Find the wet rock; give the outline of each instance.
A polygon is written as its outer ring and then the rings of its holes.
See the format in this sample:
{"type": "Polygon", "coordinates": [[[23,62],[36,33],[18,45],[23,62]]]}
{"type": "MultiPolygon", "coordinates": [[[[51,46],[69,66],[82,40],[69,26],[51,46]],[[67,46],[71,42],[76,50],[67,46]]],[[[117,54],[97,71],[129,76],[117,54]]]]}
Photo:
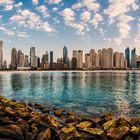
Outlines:
{"type": "Polygon", "coordinates": [[[140,126],[135,127],[137,126],[133,126],[130,128],[130,132],[132,132],[134,134],[140,134],[140,126]]]}
{"type": "Polygon", "coordinates": [[[11,124],[15,124],[15,122],[8,117],[0,117],[0,125],[6,125],[11,124]]]}
{"type": "Polygon", "coordinates": [[[72,133],[76,132],[76,128],[74,127],[64,127],[60,130],[64,133],[72,133]]]}
{"type": "Polygon", "coordinates": [[[51,130],[49,128],[41,132],[38,136],[38,140],[51,140],[51,130]]]}
{"type": "Polygon", "coordinates": [[[122,118],[119,118],[117,121],[117,125],[120,126],[126,126],[130,127],[130,125],[128,121],[122,118]]]}
{"type": "Polygon", "coordinates": [[[76,125],[76,127],[81,128],[87,128],[92,126],[92,123],[87,121],[85,121],[81,122],[81,123],[76,125]]]}
{"type": "Polygon", "coordinates": [[[15,114],[14,110],[10,107],[6,107],[5,110],[5,112],[11,115],[14,115],[15,114]]]}
{"type": "Polygon", "coordinates": [[[66,121],[66,123],[71,123],[76,121],[76,120],[75,116],[69,116],[66,121]]]}
{"type": "Polygon", "coordinates": [[[106,121],[108,121],[116,118],[112,115],[112,114],[107,112],[107,113],[104,114],[103,117],[106,121]]]}
{"type": "Polygon", "coordinates": [[[103,129],[106,130],[110,128],[111,127],[115,127],[117,123],[116,119],[112,119],[114,120],[107,121],[107,122],[103,124],[103,129]]]}
{"type": "Polygon", "coordinates": [[[31,131],[33,134],[37,134],[39,132],[36,124],[32,124],[31,127],[31,131]]]}
{"type": "Polygon", "coordinates": [[[77,123],[78,122],[73,122],[71,123],[67,123],[66,126],[69,127],[75,126],[77,123]]]}
{"type": "Polygon", "coordinates": [[[122,139],[122,138],[126,133],[127,135],[128,130],[129,132],[129,127],[127,126],[121,126],[123,127],[114,128],[110,128],[107,133],[107,136],[113,138],[114,140],[118,140],[122,139]]]}
{"type": "Polygon", "coordinates": [[[100,128],[82,128],[84,129],[80,129],[83,131],[93,135],[101,135],[105,132],[100,128]]]}
{"type": "Polygon", "coordinates": [[[1,126],[0,127],[0,136],[6,137],[7,138],[11,138],[15,140],[24,140],[23,132],[22,132],[21,128],[16,125],[15,125],[11,124],[13,125],[1,126]]]}
{"type": "Polygon", "coordinates": [[[140,126],[140,118],[132,118],[130,121],[130,125],[133,126],[140,126]]]}
{"type": "Polygon", "coordinates": [[[24,136],[25,136],[25,140],[33,140],[37,139],[37,135],[35,134],[31,134],[33,133],[26,132],[24,136]]]}
{"type": "Polygon", "coordinates": [[[45,109],[45,106],[41,104],[37,103],[35,103],[34,106],[35,110],[36,109],[42,110],[45,109]]]}
{"type": "Polygon", "coordinates": [[[60,115],[61,117],[64,111],[63,109],[56,109],[58,110],[54,110],[54,113],[55,115],[60,117],[60,115]]]}

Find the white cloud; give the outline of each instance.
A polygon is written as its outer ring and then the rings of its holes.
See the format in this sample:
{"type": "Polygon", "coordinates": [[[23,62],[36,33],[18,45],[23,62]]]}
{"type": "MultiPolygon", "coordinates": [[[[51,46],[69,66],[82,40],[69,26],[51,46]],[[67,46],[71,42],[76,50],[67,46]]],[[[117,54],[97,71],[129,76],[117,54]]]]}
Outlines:
{"type": "Polygon", "coordinates": [[[95,28],[97,27],[99,23],[103,21],[103,17],[99,14],[98,13],[94,15],[94,17],[91,22],[93,26],[94,24],[95,28]]]}
{"type": "Polygon", "coordinates": [[[58,4],[62,2],[62,0],[46,0],[44,1],[50,4],[58,4]]]}
{"type": "Polygon", "coordinates": [[[4,32],[5,33],[10,36],[13,36],[14,34],[14,32],[6,29],[5,27],[1,26],[0,27],[0,31],[4,32]]]}
{"type": "Polygon", "coordinates": [[[20,2],[16,4],[15,3],[15,7],[18,7],[16,8],[23,6],[23,4],[24,3],[20,2]]]}
{"type": "Polygon", "coordinates": [[[137,3],[136,4],[136,0],[109,0],[109,6],[108,8],[104,10],[104,13],[108,15],[109,19],[109,23],[112,24],[115,20],[115,18],[121,15],[123,15],[130,11],[131,10],[137,10],[139,7],[137,3]]]}
{"type": "Polygon", "coordinates": [[[91,16],[90,12],[86,11],[82,13],[81,16],[81,20],[85,22],[88,22],[90,20],[91,16]]]}
{"type": "Polygon", "coordinates": [[[76,3],[72,5],[72,9],[79,9],[83,6],[82,5],[79,1],[79,3],[76,3]]]}
{"type": "Polygon", "coordinates": [[[0,0],[0,5],[2,5],[3,9],[3,10],[8,11],[12,10],[14,6],[14,1],[12,0],[0,0]]]}
{"type": "Polygon", "coordinates": [[[84,7],[85,5],[88,9],[89,10],[93,10],[91,11],[97,12],[99,10],[100,6],[101,5],[94,0],[83,0],[82,3],[84,7]]]}
{"type": "Polygon", "coordinates": [[[29,37],[26,32],[18,32],[17,35],[19,37],[25,38],[29,38],[29,37]]]}
{"type": "Polygon", "coordinates": [[[0,21],[3,17],[2,14],[1,16],[0,14],[0,21]]]}
{"type": "Polygon", "coordinates": [[[33,4],[38,5],[39,1],[40,0],[32,0],[33,4]]]}
{"type": "Polygon", "coordinates": [[[45,5],[42,5],[36,8],[36,9],[42,13],[44,17],[44,18],[49,16],[48,11],[47,13],[47,9],[45,5]]]}
{"type": "Polygon", "coordinates": [[[62,16],[64,17],[65,22],[70,22],[75,20],[75,14],[73,10],[69,8],[65,8],[62,12],[62,16]]]}
{"type": "Polygon", "coordinates": [[[54,32],[56,30],[52,27],[51,27],[49,23],[47,22],[49,21],[47,21],[43,23],[43,29],[47,32],[54,32]]]}
{"type": "Polygon", "coordinates": [[[117,25],[119,33],[119,37],[115,38],[114,39],[115,42],[120,45],[121,44],[123,39],[125,39],[129,38],[130,31],[131,29],[130,22],[134,20],[134,18],[130,16],[126,15],[121,15],[118,20],[119,20],[118,24],[117,25]]]}

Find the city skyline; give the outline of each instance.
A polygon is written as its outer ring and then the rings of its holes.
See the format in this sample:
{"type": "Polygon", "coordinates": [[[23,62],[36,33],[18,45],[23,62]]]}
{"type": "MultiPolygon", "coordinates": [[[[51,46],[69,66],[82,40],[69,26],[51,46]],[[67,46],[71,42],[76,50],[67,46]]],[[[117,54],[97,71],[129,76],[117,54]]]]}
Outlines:
{"type": "Polygon", "coordinates": [[[31,0],[27,1],[19,0],[0,0],[0,40],[3,40],[4,44],[4,58],[10,59],[10,50],[14,47],[22,50],[27,54],[31,46],[37,47],[37,55],[40,56],[44,53],[44,49],[45,50],[56,52],[54,60],[56,60],[58,56],[62,55],[62,51],[60,48],[64,45],[69,47],[70,53],[74,49],[86,51],[92,49],[92,48],[96,50],[110,47],[117,51],[123,51],[129,45],[131,49],[136,47],[138,53],[140,53],[139,45],[140,35],[140,14],[139,16],[140,8],[140,0],[128,0],[124,2],[121,0],[110,0],[106,1],[98,0],[73,0],[69,1],[59,0],[31,0]]]}
{"type": "Polygon", "coordinates": [[[131,69],[140,68],[140,56],[136,52],[136,48],[133,48],[132,50],[128,47],[124,50],[124,54],[123,52],[114,51],[113,48],[104,48],[97,50],[91,49],[87,52],[83,52],[83,50],[78,50],[74,49],[72,52],[72,56],[69,56],[69,50],[66,45],[63,48],[63,55],[58,57],[57,60],[54,60],[54,53],[55,52],[46,50],[47,51],[40,56],[37,55],[35,47],[31,47],[30,50],[29,55],[24,53],[21,49],[17,50],[17,48],[12,48],[11,53],[11,60],[9,64],[8,64],[6,60],[3,60],[3,41],[0,41],[0,53],[1,67],[0,69],[4,69],[8,68],[13,69],[22,69],[20,70],[27,69],[34,69],[34,70],[38,69],[51,70],[56,69],[60,70],[65,69],[77,69],[82,70],[87,69],[85,70],[106,69],[131,69]]]}

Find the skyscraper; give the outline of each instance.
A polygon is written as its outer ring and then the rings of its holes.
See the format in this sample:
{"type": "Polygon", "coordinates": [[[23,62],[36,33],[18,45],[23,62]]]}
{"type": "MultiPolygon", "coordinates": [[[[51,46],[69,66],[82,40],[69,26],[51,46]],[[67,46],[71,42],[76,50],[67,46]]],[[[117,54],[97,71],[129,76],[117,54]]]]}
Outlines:
{"type": "Polygon", "coordinates": [[[63,51],[63,64],[68,64],[69,63],[68,54],[68,50],[66,46],[64,46],[63,51]]]}
{"type": "Polygon", "coordinates": [[[119,52],[115,52],[113,55],[114,57],[113,61],[114,59],[114,67],[118,69],[119,67],[120,69],[120,59],[121,61],[120,57],[120,53],[119,52]]]}
{"type": "Polygon", "coordinates": [[[25,67],[29,67],[29,56],[27,55],[25,55],[24,65],[25,67]]]}
{"type": "Polygon", "coordinates": [[[11,52],[11,67],[12,69],[16,69],[17,67],[17,62],[18,64],[17,57],[17,52],[16,48],[13,48],[11,52]]]}
{"type": "Polygon", "coordinates": [[[35,58],[36,54],[35,51],[35,47],[31,47],[30,50],[30,66],[33,67],[34,67],[34,63],[35,65],[34,60],[36,60],[35,58]]]}
{"type": "Polygon", "coordinates": [[[2,69],[3,65],[3,43],[4,42],[0,41],[0,69],[2,69]]]}
{"type": "Polygon", "coordinates": [[[73,50],[73,53],[72,58],[76,58],[77,60],[77,50],[73,50]]]}
{"type": "Polygon", "coordinates": [[[50,51],[50,69],[53,69],[53,51],[50,51]]]}
{"type": "Polygon", "coordinates": [[[125,58],[127,61],[127,67],[130,67],[130,50],[128,46],[125,50],[125,58]]]}
{"type": "Polygon", "coordinates": [[[83,69],[83,51],[81,50],[78,51],[77,64],[77,68],[79,69],[83,69]]]}
{"type": "Polygon", "coordinates": [[[46,65],[48,68],[49,60],[49,55],[47,50],[46,52],[42,57],[42,61],[41,59],[42,63],[42,68],[45,68],[46,70],[46,65]]]}
{"type": "Polygon", "coordinates": [[[21,50],[18,51],[18,57],[17,55],[18,58],[18,62],[17,60],[18,64],[18,67],[24,67],[24,55],[21,50]]]}
{"type": "Polygon", "coordinates": [[[90,54],[85,54],[85,69],[90,70],[92,67],[92,63],[90,58],[90,54]]]}
{"type": "Polygon", "coordinates": [[[136,60],[136,56],[137,58],[136,53],[136,48],[134,48],[131,52],[131,68],[136,68],[137,67],[136,60]]]}

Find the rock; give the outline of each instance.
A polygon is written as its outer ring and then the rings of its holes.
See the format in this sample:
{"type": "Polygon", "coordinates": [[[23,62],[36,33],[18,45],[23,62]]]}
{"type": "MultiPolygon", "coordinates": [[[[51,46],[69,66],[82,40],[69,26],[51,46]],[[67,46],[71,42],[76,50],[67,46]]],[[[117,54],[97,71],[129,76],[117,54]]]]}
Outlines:
{"type": "Polygon", "coordinates": [[[16,125],[15,125],[11,124],[13,125],[0,126],[0,136],[3,137],[1,136],[8,138],[10,138],[16,140],[24,140],[23,132],[22,132],[21,128],[16,125]]]}
{"type": "Polygon", "coordinates": [[[130,125],[133,126],[140,126],[140,118],[132,118],[130,121],[130,125]]]}
{"type": "Polygon", "coordinates": [[[129,131],[133,133],[134,134],[140,134],[140,126],[136,127],[137,126],[132,126],[129,131]]]}
{"type": "Polygon", "coordinates": [[[130,127],[130,125],[128,121],[122,118],[119,118],[117,121],[117,126],[126,126],[130,127]]]}
{"type": "Polygon", "coordinates": [[[84,129],[80,129],[83,131],[93,135],[101,135],[105,132],[100,128],[82,128],[84,129]]]}
{"type": "Polygon", "coordinates": [[[61,117],[64,111],[63,109],[56,109],[58,110],[54,110],[54,113],[55,115],[60,117],[60,115],[61,117]]]}
{"type": "Polygon", "coordinates": [[[66,121],[66,123],[71,123],[76,121],[76,120],[75,116],[69,116],[66,121]]]}
{"type": "Polygon", "coordinates": [[[119,140],[123,138],[122,137],[126,134],[127,134],[128,130],[129,132],[129,127],[127,126],[120,126],[122,127],[114,128],[110,128],[107,132],[107,136],[110,137],[115,140],[119,140]]]}
{"type": "Polygon", "coordinates": [[[36,125],[37,124],[32,124],[31,127],[31,131],[33,134],[37,134],[38,133],[38,129],[36,125]]]}
{"type": "Polygon", "coordinates": [[[60,130],[64,133],[72,133],[76,132],[76,128],[74,127],[64,127],[60,130]]]}
{"type": "Polygon", "coordinates": [[[35,110],[36,109],[42,110],[45,109],[45,106],[41,104],[37,103],[35,103],[34,106],[35,110]]]}
{"type": "Polygon", "coordinates": [[[117,123],[116,119],[112,119],[114,120],[107,121],[107,122],[103,124],[103,129],[106,130],[110,128],[111,127],[115,127],[117,123]]]}
{"type": "Polygon", "coordinates": [[[107,112],[107,113],[104,114],[103,117],[106,121],[113,120],[115,118],[112,114],[107,112]]]}
{"type": "Polygon", "coordinates": [[[0,125],[6,125],[11,124],[15,124],[15,122],[8,117],[0,117],[0,125]]]}
{"type": "Polygon", "coordinates": [[[33,133],[26,132],[25,135],[25,140],[36,140],[37,139],[37,135],[35,134],[31,134],[33,133]]]}
{"type": "Polygon", "coordinates": [[[76,125],[76,122],[72,122],[74,123],[67,123],[66,125],[67,127],[71,127],[76,125]]]}
{"type": "Polygon", "coordinates": [[[14,115],[15,114],[14,110],[10,107],[6,107],[5,112],[11,115],[14,115]]]}
{"type": "Polygon", "coordinates": [[[38,140],[51,140],[51,131],[48,127],[47,129],[41,132],[38,136],[38,140]]]}
{"type": "Polygon", "coordinates": [[[76,127],[81,128],[87,128],[92,126],[92,123],[87,121],[85,121],[81,122],[81,123],[76,125],[76,127]]]}

